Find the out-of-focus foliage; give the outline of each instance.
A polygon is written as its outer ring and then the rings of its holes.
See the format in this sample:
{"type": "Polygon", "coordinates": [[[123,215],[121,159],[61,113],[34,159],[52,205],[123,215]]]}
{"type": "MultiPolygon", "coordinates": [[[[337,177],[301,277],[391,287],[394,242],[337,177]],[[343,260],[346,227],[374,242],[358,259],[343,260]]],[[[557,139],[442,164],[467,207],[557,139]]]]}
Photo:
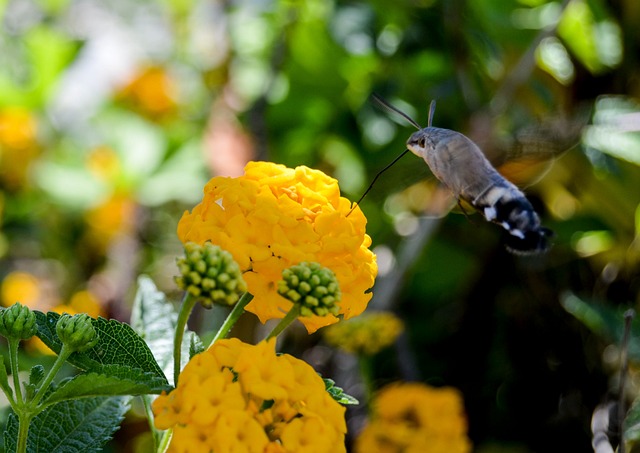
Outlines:
{"type": "MultiPolygon", "coordinates": [[[[459,388],[464,396],[471,440],[478,451],[590,451],[589,421],[594,407],[614,388],[618,362],[610,357],[615,338],[593,331],[565,310],[567,291],[617,312],[640,303],[640,82],[640,6],[637,1],[571,0],[386,1],[346,2],[337,0],[197,1],[8,0],[0,3],[0,266],[3,305],[20,301],[42,311],[81,304],[73,297],[82,292],[103,315],[127,320],[136,275],[145,271],[168,290],[180,246],[174,233],[180,214],[200,201],[204,184],[211,175],[238,175],[248,159],[319,168],[338,178],[346,196],[356,200],[379,170],[403,149],[412,127],[370,105],[369,94],[377,92],[424,125],[430,99],[438,101],[433,125],[461,131],[477,142],[507,177],[522,185],[555,237],[552,251],[533,260],[510,256],[501,245],[499,227],[454,213],[425,222],[424,212],[440,212],[441,192],[423,162],[411,154],[383,174],[362,204],[382,272],[374,290],[373,306],[395,311],[406,323],[395,354],[384,350],[373,360],[372,382],[377,388],[394,379],[417,380],[459,388]]],[[[350,358],[329,350],[318,335],[306,340],[294,337],[284,345],[363,402],[362,391],[350,358]]],[[[133,415],[115,442],[126,442],[141,430],[133,415]]],[[[348,411],[350,436],[363,425],[364,412],[357,408],[348,411]]]]}

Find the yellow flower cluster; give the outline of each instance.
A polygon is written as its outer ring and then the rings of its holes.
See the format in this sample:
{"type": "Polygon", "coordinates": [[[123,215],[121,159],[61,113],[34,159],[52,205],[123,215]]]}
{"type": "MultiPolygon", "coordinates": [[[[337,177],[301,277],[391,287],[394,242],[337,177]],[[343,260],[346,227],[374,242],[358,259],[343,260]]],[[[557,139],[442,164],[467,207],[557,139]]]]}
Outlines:
{"type": "Polygon", "coordinates": [[[166,68],[152,66],[143,70],[124,87],[119,94],[118,97],[131,104],[133,108],[150,117],[156,119],[160,118],[174,112],[176,108],[176,103],[177,93],[175,80],[171,76],[166,68]]]}
{"type": "MultiPolygon", "coordinates": [[[[371,297],[366,291],[372,287],[377,271],[375,256],[369,249],[372,239],[365,233],[366,219],[358,207],[349,215],[351,203],[340,195],[337,181],[321,172],[302,166],[292,169],[268,162],[249,162],[245,168],[245,174],[237,178],[213,177],[205,187],[203,201],[190,212],[185,212],[178,226],[178,235],[183,243],[190,241],[200,244],[209,241],[230,252],[241,267],[250,293],[256,296],[246,309],[257,315],[263,323],[272,318],[281,318],[291,309],[291,302],[281,297],[276,290],[283,270],[304,261],[317,262],[333,271],[337,277],[342,295],[339,313],[347,319],[362,313],[371,297]]],[[[321,327],[337,322],[338,318],[333,315],[300,318],[310,333],[321,327]]]]}
{"type": "Polygon", "coordinates": [[[85,212],[84,217],[88,228],[85,235],[85,239],[90,246],[96,249],[97,252],[104,253],[115,238],[119,236],[128,234],[134,227],[137,206],[135,201],[129,195],[115,193],[100,204],[85,212]]]}
{"type": "Polygon", "coordinates": [[[400,319],[390,312],[372,312],[365,313],[358,317],[329,327],[323,331],[324,339],[331,345],[352,353],[364,355],[372,355],[377,353],[384,348],[390,346],[402,332],[404,328],[404,324],[400,319]]]}
{"type": "Polygon", "coordinates": [[[467,426],[461,395],[455,388],[435,388],[419,383],[401,383],[388,386],[381,390],[374,401],[374,412],[373,419],[363,430],[356,441],[355,453],[406,452],[404,453],[467,453],[471,451],[472,445],[466,434],[467,426]]]}
{"type": "Polygon", "coordinates": [[[28,171],[31,163],[37,156],[39,151],[37,136],[37,122],[35,116],[29,111],[20,107],[8,107],[0,110],[0,178],[9,189],[18,189],[24,186],[27,180],[28,171]]]}
{"type": "Polygon", "coordinates": [[[308,364],[287,354],[275,355],[275,339],[254,346],[243,343],[237,339],[218,340],[208,351],[195,356],[187,365],[180,376],[178,387],[169,394],[162,394],[153,404],[156,427],[160,429],[174,428],[169,452],[248,452],[252,453],[323,452],[345,452],[344,439],[346,428],[344,416],[345,409],[326,392],[323,381],[308,364]]]}
{"type": "Polygon", "coordinates": [[[31,308],[37,308],[42,309],[42,307],[37,307],[42,295],[42,291],[40,283],[37,277],[25,272],[15,271],[8,274],[2,282],[0,294],[2,306],[8,307],[18,302],[31,308]]]}
{"type": "Polygon", "coordinates": [[[22,150],[22,151],[35,145],[36,141],[36,121],[34,117],[28,110],[18,107],[11,107],[0,110],[0,149],[22,150]]]}

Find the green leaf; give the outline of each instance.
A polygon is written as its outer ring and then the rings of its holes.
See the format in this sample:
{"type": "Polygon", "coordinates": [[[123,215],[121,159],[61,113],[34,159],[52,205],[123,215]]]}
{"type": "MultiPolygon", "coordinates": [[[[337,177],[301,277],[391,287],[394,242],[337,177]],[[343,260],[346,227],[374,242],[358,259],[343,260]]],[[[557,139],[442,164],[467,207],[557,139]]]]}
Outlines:
{"type": "Polygon", "coordinates": [[[0,388],[9,396],[13,396],[13,391],[9,385],[7,372],[4,363],[4,356],[0,354],[0,388]]]}
{"type": "MultiPolygon", "coordinates": [[[[132,310],[131,326],[146,342],[160,367],[164,370],[166,376],[173,376],[173,346],[178,315],[172,303],[168,301],[164,293],[158,290],[150,277],[142,276],[138,279],[138,289],[132,310]]],[[[191,344],[203,344],[194,332],[187,331],[182,340],[181,369],[189,361],[191,344]]]]}
{"type": "MultiPolygon", "coordinates": [[[[41,413],[33,419],[30,425],[27,441],[27,452],[57,452],[96,452],[101,450],[105,443],[110,440],[122,421],[129,408],[130,397],[97,397],[64,401],[52,406],[41,413]]],[[[16,414],[11,414],[5,431],[4,444],[7,453],[16,451],[18,431],[18,420],[16,414]]]]}
{"type": "Polygon", "coordinates": [[[636,399],[633,403],[631,407],[626,415],[623,425],[623,437],[625,441],[637,443],[640,439],[640,399],[636,399]]]}
{"type": "MultiPolygon", "coordinates": [[[[628,308],[624,307],[613,307],[605,305],[601,303],[589,302],[584,301],[573,294],[567,294],[561,301],[563,308],[568,312],[574,316],[595,333],[608,340],[620,343],[623,337],[624,325],[624,314],[628,308]]],[[[629,356],[636,360],[640,360],[640,324],[635,317],[631,324],[631,337],[629,343],[629,356]]]]}
{"type": "Polygon", "coordinates": [[[342,388],[335,386],[335,382],[331,379],[327,378],[323,378],[325,385],[325,389],[331,396],[334,400],[341,404],[346,405],[355,405],[360,404],[358,400],[352,396],[345,393],[342,388]]]}
{"type": "Polygon", "coordinates": [[[156,171],[164,159],[167,147],[166,138],[161,127],[127,110],[115,109],[101,113],[100,121],[97,125],[99,130],[103,133],[106,140],[105,144],[111,147],[118,155],[122,168],[122,173],[127,182],[135,187],[156,171]]]}
{"type": "MultiPolygon", "coordinates": [[[[78,47],[68,36],[52,27],[42,26],[32,27],[20,40],[19,43],[6,40],[8,44],[15,47],[9,56],[9,65],[3,61],[3,69],[20,66],[29,67],[26,77],[18,77],[10,71],[0,71],[0,105],[18,105],[33,108],[43,107],[46,102],[56,88],[56,84],[62,72],[73,57],[78,47]]],[[[4,58],[6,52],[2,49],[4,58]]]]}
{"type": "Polygon", "coordinates": [[[604,17],[597,18],[587,1],[575,1],[568,5],[558,26],[558,35],[566,42],[567,46],[581,63],[592,73],[601,73],[607,68],[614,67],[619,64],[622,56],[621,32],[618,25],[613,21],[604,17]]]}
{"type": "Polygon", "coordinates": [[[34,179],[40,188],[50,197],[60,204],[77,209],[87,209],[95,204],[97,200],[104,199],[108,193],[109,189],[104,182],[99,180],[89,173],[83,168],[77,168],[70,166],[48,161],[41,161],[34,165],[34,179]]]}
{"type": "Polygon", "coordinates": [[[44,366],[40,365],[35,365],[30,369],[29,383],[35,386],[39,385],[43,378],[44,378],[45,372],[44,366]]]}
{"type": "Polygon", "coordinates": [[[196,355],[202,353],[205,349],[204,345],[198,336],[194,333],[191,337],[191,341],[189,349],[189,359],[190,359],[196,355]]]}
{"type": "Polygon", "coordinates": [[[36,365],[31,368],[28,382],[25,386],[27,394],[27,400],[30,400],[33,396],[38,386],[41,382],[44,377],[45,373],[45,368],[41,365],[36,365]]]}
{"type": "MultiPolygon", "coordinates": [[[[162,379],[168,386],[168,381],[155,360],[153,355],[144,340],[128,325],[112,319],[108,320],[100,317],[91,321],[99,336],[99,340],[96,346],[84,352],[72,354],[69,359],[70,363],[84,370],[103,374],[107,374],[117,368],[112,368],[108,365],[118,365],[150,373],[162,379]]],[[[49,347],[55,352],[59,354],[62,345],[55,331],[55,326],[60,315],[52,312],[44,313],[35,310],[38,328],[37,336],[49,347]]]]}
{"type": "Polygon", "coordinates": [[[55,390],[49,394],[45,401],[47,405],[70,399],[86,397],[129,395],[135,396],[153,393],[158,394],[163,390],[167,391],[171,389],[164,379],[152,374],[120,365],[110,365],[103,368],[109,373],[105,374],[91,373],[83,373],[61,382],[55,390]]]}
{"type": "Polygon", "coordinates": [[[202,188],[208,180],[206,168],[202,165],[202,159],[198,158],[204,145],[198,140],[193,140],[186,143],[161,165],[155,173],[144,180],[137,191],[137,199],[146,206],[157,206],[175,200],[190,204],[197,203],[201,197],[202,188]],[[181,177],[189,174],[189,178],[181,177]]]}

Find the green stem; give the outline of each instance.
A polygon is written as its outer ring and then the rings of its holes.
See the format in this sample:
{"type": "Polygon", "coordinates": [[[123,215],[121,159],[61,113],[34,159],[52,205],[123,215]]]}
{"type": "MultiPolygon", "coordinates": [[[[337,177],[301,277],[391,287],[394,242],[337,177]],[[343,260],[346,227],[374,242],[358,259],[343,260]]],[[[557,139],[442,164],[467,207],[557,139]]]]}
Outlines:
{"type": "Polygon", "coordinates": [[[187,322],[190,315],[197,300],[197,299],[187,292],[182,302],[176,326],[174,345],[174,386],[177,387],[179,375],[181,370],[181,358],[182,342],[187,322]]]}
{"type": "Polygon", "coordinates": [[[254,296],[248,292],[245,292],[240,299],[235,305],[208,346],[207,345],[207,349],[211,347],[216,341],[227,336],[229,332],[243,313],[246,306],[252,300],[254,296]]]}
{"type": "Polygon", "coordinates": [[[156,450],[157,453],[165,453],[169,447],[173,432],[172,428],[168,430],[164,431],[161,439],[157,449],[156,450]]]}
{"type": "Polygon", "coordinates": [[[154,449],[154,451],[158,451],[158,448],[161,440],[162,432],[154,427],[154,416],[151,405],[151,397],[148,395],[142,395],[142,400],[144,409],[149,426],[150,431],[152,434],[154,449]]]}
{"type": "MultiPolygon", "coordinates": [[[[42,384],[36,392],[33,399],[29,404],[30,407],[35,410],[38,404],[46,392],[49,386],[60,369],[68,358],[74,351],[68,347],[67,344],[63,343],[60,351],[52,367],[49,371],[42,384]]],[[[44,408],[40,407],[38,412],[44,408]]]]}
{"type": "Polygon", "coordinates": [[[9,355],[10,367],[14,385],[14,390],[16,394],[16,401],[18,405],[24,404],[23,396],[19,378],[18,355],[18,347],[21,340],[14,338],[8,338],[9,350],[9,355]]]}
{"type": "Polygon", "coordinates": [[[285,315],[271,332],[266,338],[266,340],[270,340],[278,335],[296,319],[300,314],[300,304],[293,304],[289,312],[285,315]]]}
{"type": "MultiPolygon", "coordinates": [[[[46,393],[48,388],[60,369],[73,351],[67,345],[63,343],[60,351],[52,367],[43,381],[42,385],[39,387],[31,401],[26,402],[26,406],[24,406],[17,411],[19,428],[16,453],[22,453],[26,452],[28,432],[31,419],[45,408],[46,405],[38,407],[39,402],[46,393]]],[[[19,400],[22,401],[22,396],[19,396],[19,400]]]]}
{"type": "Polygon", "coordinates": [[[372,368],[371,357],[362,355],[358,355],[358,360],[359,368],[364,390],[365,403],[367,406],[368,411],[371,411],[372,391],[373,388],[372,383],[372,368]]]}
{"type": "Polygon", "coordinates": [[[26,452],[28,433],[29,428],[32,415],[26,415],[23,413],[18,414],[19,425],[19,429],[16,450],[17,453],[24,453],[26,452]]]}

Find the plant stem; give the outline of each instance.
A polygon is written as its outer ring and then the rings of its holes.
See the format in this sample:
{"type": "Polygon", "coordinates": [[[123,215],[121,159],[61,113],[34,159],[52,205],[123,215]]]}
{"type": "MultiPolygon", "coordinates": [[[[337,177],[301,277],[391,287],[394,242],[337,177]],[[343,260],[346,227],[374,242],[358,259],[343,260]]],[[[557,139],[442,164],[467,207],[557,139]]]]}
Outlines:
{"type": "Polygon", "coordinates": [[[16,450],[17,453],[24,453],[26,452],[28,433],[29,428],[32,415],[27,415],[22,412],[18,416],[19,429],[16,450]]]}
{"type": "Polygon", "coordinates": [[[235,305],[208,346],[207,345],[207,349],[211,347],[216,341],[222,338],[225,338],[231,329],[243,313],[246,306],[252,300],[254,296],[248,292],[245,292],[240,299],[235,305]]]}
{"type": "Polygon", "coordinates": [[[629,363],[628,357],[629,341],[631,333],[631,324],[636,312],[632,309],[628,309],[624,314],[624,326],[623,337],[621,343],[621,356],[620,358],[622,365],[620,372],[619,390],[618,419],[620,427],[620,444],[618,448],[618,453],[625,453],[624,429],[624,425],[626,410],[626,402],[625,393],[626,381],[628,373],[629,363]]]}
{"type": "MultiPolygon", "coordinates": [[[[43,381],[42,385],[38,389],[35,394],[32,401],[29,402],[29,406],[34,410],[36,409],[38,404],[46,392],[49,386],[60,369],[73,351],[67,345],[63,343],[60,351],[52,367],[43,381]]],[[[45,408],[41,408],[37,411],[39,412],[45,408]]]]}
{"type": "Polygon", "coordinates": [[[14,390],[16,394],[16,401],[18,405],[24,404],[20,382],[19,376],[18,357],[18,348],[20,340],[13,338],[8,338],[10,367],[14,385],[14,390]]]}
{"type": "Polygon", "coordinates": [[[169,446],[172,437],[173,431],[172,429],[167,429],[169,430],[164,431],[159,443],[159,444],[156,450],[157,453],[165,453],[167,450],[169,446]]]}
{"type": "Polygon", "coordinates": [[[371,357],[363,355],[358,355],[358,361],[360,372],[361,377],[364,389],[364,397],[368,412],[370,413],[371,409],[372,393],[372,368],[371,357]]]}
{"type": "Polygon", "coordinates": [[[181,306],[176,326],[174,345],[174,386],[177,387],[181,366],[181,357],[182,341],[187,322],[195,304],[197,299],[187,292],[184,297],[181,306]]]}
{"type": "Polygon", "coordinates": [[[297,318],[300,314],[300,304],[293,304],[289,312],[285,315],[271,332],[265,339],[268,340],[277,336],[297,318]]]}
{"type": "Polygon", "coordinates": [[[46,393],[48,388],[60,369],[71,354],[73,350],[63,343],[60,352],[57,357],[56,360],[43,381],[41,386],[37,390],[31,401],[26,402],[22,401],[22,396],[18,392],[19,403],[22,407],[17,411],[19,428],[16,451],[20,453],[26,452],[28,432],[31,419],[45,408],[47,404],[37,407],[42,398],[46,393]]]}
{"type": "Polygon", "coordinates": [[[149,426],[150,431],[152,434],[154,450],[157,452],[162,438],[162,432],[154,427],[154,416],[151,405],[151,395],[142,395],[142,400],[144,409],[149,426]]]}

